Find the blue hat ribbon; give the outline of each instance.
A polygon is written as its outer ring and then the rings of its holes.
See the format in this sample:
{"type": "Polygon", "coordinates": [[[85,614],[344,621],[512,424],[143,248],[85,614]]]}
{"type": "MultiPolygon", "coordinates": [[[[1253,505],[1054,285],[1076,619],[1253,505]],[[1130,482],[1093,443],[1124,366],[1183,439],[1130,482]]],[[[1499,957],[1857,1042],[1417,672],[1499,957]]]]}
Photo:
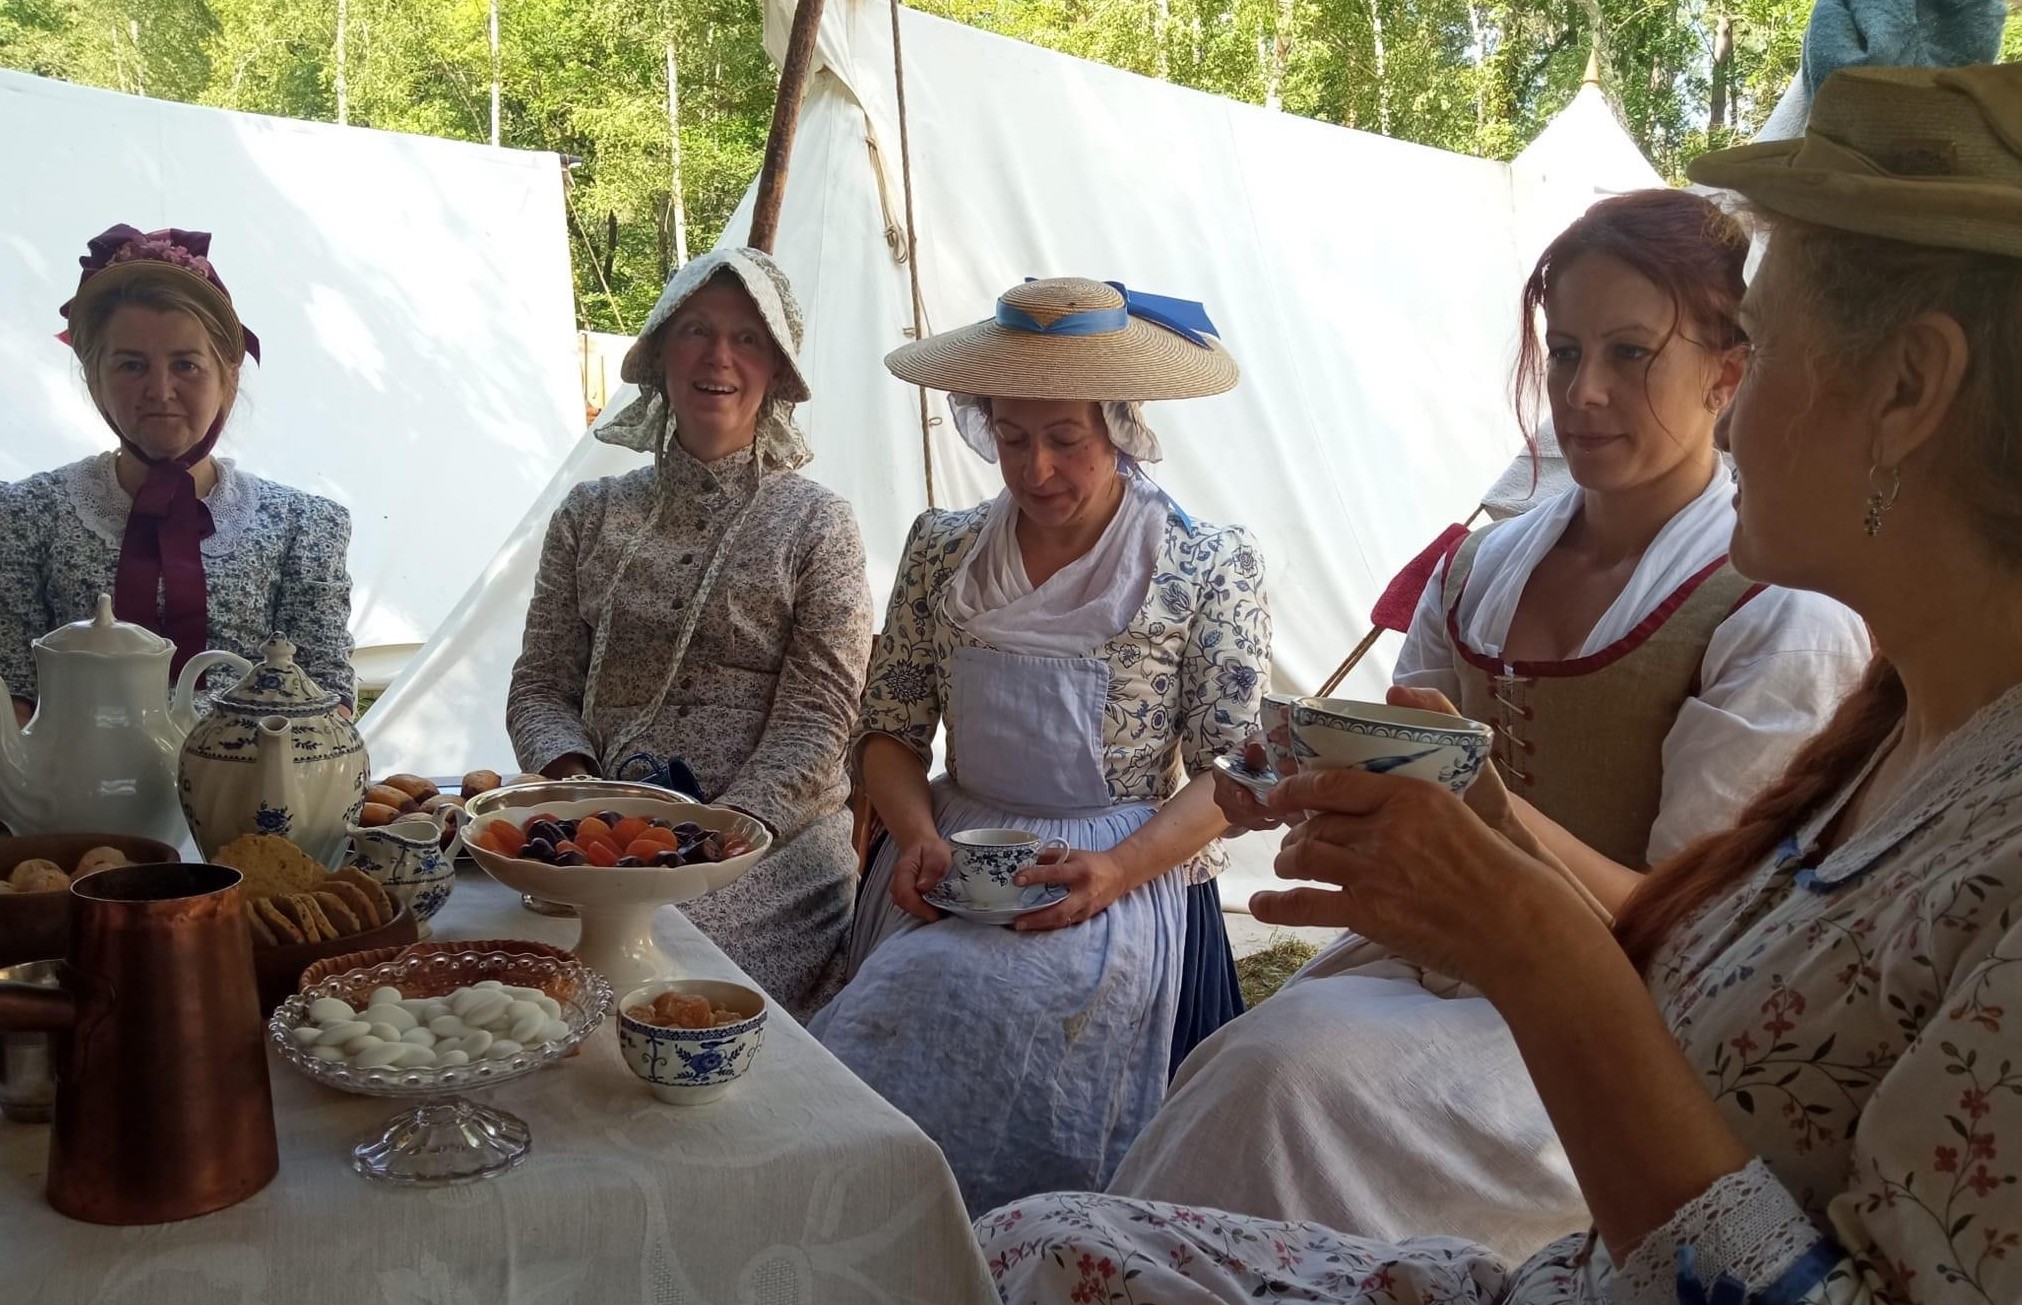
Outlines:
{"type": "Polygon", "coordinates": [[[1123,330],[1134,316],[1179,335],[1200,347],[1208,347],[1208,337],[1220,335],[1200,302],[1130,290],[1120,282],[1107,282],[1123,296],[1124,305],[1069,314],[1045,324],[1024,311],[999,299],[995,312],[995,322],[1006,329],[1028,333],[1061,336],[1080,336],[1108,334],[1123,330]]]}

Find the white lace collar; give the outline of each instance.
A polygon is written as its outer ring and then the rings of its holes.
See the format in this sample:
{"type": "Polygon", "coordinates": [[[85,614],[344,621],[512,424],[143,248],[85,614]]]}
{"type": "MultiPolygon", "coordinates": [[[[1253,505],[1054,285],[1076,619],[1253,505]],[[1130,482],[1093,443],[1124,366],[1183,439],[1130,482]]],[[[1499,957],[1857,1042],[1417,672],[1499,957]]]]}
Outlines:
{"type": "MultiPolygon", "coordinates": [[[[64,493],[81,522],[94,534],[116,549],[122,544],[132,500],[116,480],[116,454],[108,451],[65,466],[58,471],[64,493]]],[[[219,478],[204,502],[211,512],[216,531],[201,543],[201,550],[207,558],[228,554],[257,512],[258,480],[249,473],[236,472],[234,460],[221,457],[215,459],[219,478]]]]}

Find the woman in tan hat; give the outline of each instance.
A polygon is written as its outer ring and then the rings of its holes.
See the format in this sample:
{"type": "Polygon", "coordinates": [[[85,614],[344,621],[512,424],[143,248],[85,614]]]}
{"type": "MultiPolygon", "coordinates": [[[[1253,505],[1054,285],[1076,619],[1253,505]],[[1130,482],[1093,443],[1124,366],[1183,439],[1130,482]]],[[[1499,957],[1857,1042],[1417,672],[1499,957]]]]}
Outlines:
{"type": "Polygon", "coordinates": [[[1747,576],[1833,595],[1868,620],[1880,657],[1832,722],[1735,821],[1651,872],[1612,929],[1503,815],[1493,824],[1434,786],[1348,770],[1296,776],[1276,790],[1277,810],[1311,809],[1280,861],[1288,874],[1334,886],[1259,896],[1252,909],[1275,923],[1343,925],[1485,992],[1507,1021],[1576,1173],[1595,1225],[1512,1268],[1483,1248],[1443,1237],[1388,1244],[1299,1225],[1090,1194],[1043,1197],[994,1212],[977,1225],[1007,1303],[1129,1292],[1134,1300],[1610,1302],[2010,1302],[2022,1299],[2022,1192],[2012,1152],[2022,1124],[2022,512],[2022,66],[1848,70],[1824,83],[1805,138],[1702,157],[1694,179],[1741,192],[1767,220],[1769,251],[1742,310],[1754,357],[1724,425],[1741,495],[1731,557],[1747,576]]]}
{"type": "MultiPolygon", "coordinates": [[[[332,501],[254,476],[215,452],[239,396],[242,359],[259,359],[259,340],[242,322],[209,256],[209,233],[169,229],[147,233],[119,224],[89,242],[76,294],[60,311],[92,401],[117,439],[117,448],[0,488],[0,665],[20,720],[32,714],[38,681],[30,643],[60,625],[90,617],[101,594],[111,594],[116,616],[152,630],[174,643],[173,671],[207,648],[225,649],[259,660],[261,646],[277,631],[295,644],[297,661],[318,686],[352,704],[348,512],[332,501]]],[[[199,696],[203,707],[231,681],[217,676],[199,696]]]]}
{"type": "Polygon", "coordinates": [[[852,981],[811,1027],[844,1062],[921,1125],[943,1148],[972,1209],[1067,1183],[1100,1184],[1160,1100],[1174,1055],[1240,1009],[1212,878],[1223,866],[1209,764],[1252,729],[1268,670],[1270,629],[1260,552],[1244,530],[1196,522],[1165,497],[1140,468],[1161,455],[1137,401],[1209,395],[1233,388],[1239,373],[1200,306],[1088,280],[1031,281],[1003,295],[991,320],[901,348],[886,361],[898,377],[948,392],[964,440],[1003,471],[1004,493],[970,511],[925,513],[914,525],[876,652],[855,748],[864,786],[891,836],[869,869],[852,948],[852,981]],[[979,911],[959,897],[951,837],[986,828],[1065,842],[1065,858],[1020,871],[1015,905],[979,911]],[[929,783],[934,736],[947,728],[948,773],[929,783]]]}
{"type": "Polygon", "coordinates": [[[840,947],[852,910],[852,826],[841,759],[862,687],[873,619],[860,532],[848,502],[797,472],[812,457],[791,413],[810,394],[795,357],[803,331],[785,273],[757,249],[725,249],[693,259],[671,278],[621,367],[641,396],[596,432],[606,441],[653,454],[653,466],[575,486],[551,520],[509,693],[507,722],[521,768],[558,777],[583,773],[653,781],[753,814],[775,832],[774,850],[732,886],[683,906],[691,919],[797,1018],[806,1018],[840,982],[840,947]]]}

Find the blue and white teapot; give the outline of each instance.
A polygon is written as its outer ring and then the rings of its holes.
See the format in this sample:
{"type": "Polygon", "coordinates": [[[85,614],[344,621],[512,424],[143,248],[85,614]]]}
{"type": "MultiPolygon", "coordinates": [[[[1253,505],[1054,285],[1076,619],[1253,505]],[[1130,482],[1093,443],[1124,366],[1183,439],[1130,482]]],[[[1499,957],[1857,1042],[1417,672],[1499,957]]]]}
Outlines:
{"type": "Polygon", "coordinates": [[[217,698],[210,715],[190,732],[182,748],[179,789],[184,814],[201,852],[208,859],[239,835],[257,833],[282,836],[328,867],[339,865],[348,837],[348,827],[362,807],[370,767],[365,748],[336,694],[324,691],[296,665],[293,645],[277,634],[263,646],[263,658],[238,685],[217,698]]]}

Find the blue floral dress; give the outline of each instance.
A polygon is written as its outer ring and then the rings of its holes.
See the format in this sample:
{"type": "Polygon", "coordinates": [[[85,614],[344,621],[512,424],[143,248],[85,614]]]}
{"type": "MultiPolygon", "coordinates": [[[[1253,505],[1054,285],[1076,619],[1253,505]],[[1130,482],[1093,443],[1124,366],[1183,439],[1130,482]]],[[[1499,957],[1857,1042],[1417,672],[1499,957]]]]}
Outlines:
{"type": "MultiPolygon", "coordinates": [[[[1162,1100],[1181,1000],[1190,888],[1210,885],[1226,862],[1217,844],[1079,925],[1029,934],[948,917],[928,926],[889,903],[890,874],[899,850],[889,842],[874,861],[860,900],[848,986],[810,1026],[834,1053],[933,1136],[947,1155],[972,1210],[1062,1185],[1101,1185],[1162,1100]]],[[[1014,712],[980,733],[974,718],[1017,696],[961,668],[983,658],[1012,660],[950,621],[944,606],[951,578],[979,536],[986,510],[923,514],[912,530],[873,662],[857,739],[880,732],[904,742],[931,773],[936,732],[948,725],[948,773],[933,784],[936,823],[944,835],[966,828],[1014,826],[1094,851],[1120,844],[1217,755],[1236,750],[1254,727],[1268,672],[1270,626],[1261,553],[1245,530],[1197,523],[1175,508],[1167,512],[1145,600],[1126,627],[1073,666],[1103,682],[1088,710],[1087,749],[1014,712]],[[1005,751],[1036,759],[1036,764],[1007,764],[1005,751]],[[1093,805],[1063,798],[1076,791],[1102,799],[1093,805]],[[1077,790],[1066,772],[1083,769],[1087,774],[1077,790]]]]}

